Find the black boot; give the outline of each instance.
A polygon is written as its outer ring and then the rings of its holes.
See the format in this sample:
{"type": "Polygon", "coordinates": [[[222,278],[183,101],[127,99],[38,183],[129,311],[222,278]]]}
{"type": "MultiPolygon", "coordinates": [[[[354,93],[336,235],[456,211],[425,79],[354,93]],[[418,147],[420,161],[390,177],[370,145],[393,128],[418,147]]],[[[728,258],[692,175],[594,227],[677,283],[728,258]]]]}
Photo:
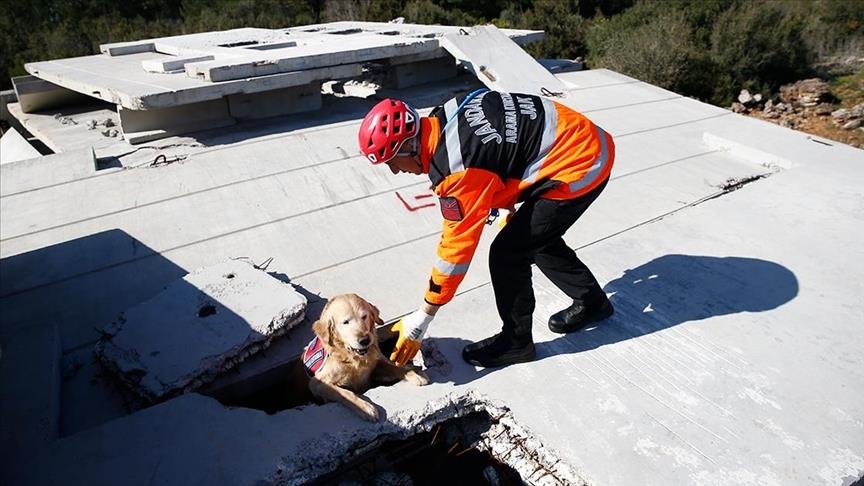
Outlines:
{"type": "Polygon", "coordinates": [[[470,364],[482,367],[499,367],[517,363],[532,361],[535,357],[535,349],[533,341],[530,336],[526,338],[518,338],[507,336],[503,332],[464,347],[462,355],[463,359],[470,364]]]}
{"type": "Polygon", "coordinates": [[[603,320],[613,315],[614,309],[608,299],[604,295],[604,299],[598,305],[586,305],[580,302],[575,302],[569,307],[551,316],[548,323],[550,330],[557,333],[568,333],[577,331],[585,327],[591,323],[603,320]]]}

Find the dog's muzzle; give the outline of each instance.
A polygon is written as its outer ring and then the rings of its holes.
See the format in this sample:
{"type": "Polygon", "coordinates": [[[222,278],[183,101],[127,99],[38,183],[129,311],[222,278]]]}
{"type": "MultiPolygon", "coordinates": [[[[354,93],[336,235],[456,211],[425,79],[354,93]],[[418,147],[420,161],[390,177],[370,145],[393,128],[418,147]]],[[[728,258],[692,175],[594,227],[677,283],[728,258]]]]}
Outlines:
{"type": "Polygon", "coordinates": [[[369,350],[369,346],[362,348],[357,348],[350,346],[348,346],[349,349],[356,354],[360,356],[364,356],[368,351],[369,350]]]}

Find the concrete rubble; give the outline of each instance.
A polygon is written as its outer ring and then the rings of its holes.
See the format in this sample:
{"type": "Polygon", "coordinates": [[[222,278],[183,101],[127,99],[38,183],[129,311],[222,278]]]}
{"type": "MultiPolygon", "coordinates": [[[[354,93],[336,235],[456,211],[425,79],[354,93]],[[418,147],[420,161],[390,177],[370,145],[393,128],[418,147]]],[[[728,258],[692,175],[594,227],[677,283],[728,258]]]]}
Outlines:
{"type": "Polygon", "coordinates": [[[127,310],[110,326],[105,329],[105,336],[96,349],[97,356],[106,366],[115,371],[124,382],[147,399],[154,400],[194,390],[250,356],[268,347],[271,341],[301,323],[305,317],[306,299],[290,286],[242,261],[230,260],[220,264],[197,270],[169,285],[158,295],[127,310]]]}
{"type": "MultiPolygon", "coordinates": [[[[129,144],[138,144],[179,134],[233,125],[236,121],[265,118],[321,109],[321,82],[358,78],[369,63],[383,63],[392,68],[391,83],[400,87],[456,76],[456,63],[441,46],[443,37],[466,29],[461,27],[365,22],[335,22],[282,29],[245,28],[101,45],[100,55],[27,63],[25,67],[31,75],[13,78],[19,103],[10,111],[26,125],[29,114],[85,99],[102,100],[115,105],[121,129],[100,131],[107,137],[122,135],[129,144]]],[[[505,40],[513,39],[522,44],[541,38],[541,31],[507,29],[497,34],[505,40]]]]}

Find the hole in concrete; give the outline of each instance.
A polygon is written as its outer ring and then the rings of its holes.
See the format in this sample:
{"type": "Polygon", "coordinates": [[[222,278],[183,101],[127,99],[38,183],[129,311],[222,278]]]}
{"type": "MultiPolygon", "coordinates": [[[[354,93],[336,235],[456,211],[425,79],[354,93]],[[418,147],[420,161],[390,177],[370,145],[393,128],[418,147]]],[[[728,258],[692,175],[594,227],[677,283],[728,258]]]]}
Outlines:
{"type": "MultiPolygon", "coordinates": [[[[257,409],[272,414],[291,408],[312,404],[314,399],[306,387],[307,380],[302,369],[298,370],[300,355],[295,356],[256,375],[222,386],[217,383],[210,387],[206,387],[200,392],[215,399],[227,406],[257,409]]],[[[398,335],[391,331],[391,326],[383,326],[378,329],[379,346],[384,356],[389,356],[395,346],[398,335]]],[[[391,384],[383,384],[377,386],[388,386],[391,384]]]]}
{"type": "Polygon", "coordinates": [[[550,452],[536,450],[543,447],[537,441],[531,440],[525,432],[513,427],[512,420],[502,420],[485,411],[479,411],[439,423],[426,432],[419,433],[402,440],[390,440],[361,454],[332,472],[321,476],[307,483],[311,485],[340,484],[392,484],[421,486],[426,485],[509,485],[540,484],[561,485],[578,483],[550,452]]]}
{"type": "Polygon", "coordinates": [[[247,41],[240,41],[231,43],[221,44],[217,47],[223,47],[227,48],[240,47],[255,45],[259,44],[259,42],[254,40],[247,41]]]}
{"type": "Polygon", "coordinates": [[[233,273],[229,273],[223,276],[227,279],[231,279],[235,278],[235,274],[233,273]]]}
{"type": "Polygon", "coordinates": [[[215,305],[208,303],[199,308],[198,315],[199,317],[204,318],[216,314],[216,309],[215,305]]]}
{"type": "Polygon", "coordinates": [[[292,47],[296,47],[296,42],[292,41],[288,42],[258,45],[247,47],[250,49],[261,51],[272,50],[287,48],[292,47]]]}
{"type": "Polygon", "coordinates": [[[328,34],[339,35],[347,35],[359,33],[363,32],[364,31],[360,28],[348,28],[350,29],[346,29],[337,31],[328,32],[328,34]]]}

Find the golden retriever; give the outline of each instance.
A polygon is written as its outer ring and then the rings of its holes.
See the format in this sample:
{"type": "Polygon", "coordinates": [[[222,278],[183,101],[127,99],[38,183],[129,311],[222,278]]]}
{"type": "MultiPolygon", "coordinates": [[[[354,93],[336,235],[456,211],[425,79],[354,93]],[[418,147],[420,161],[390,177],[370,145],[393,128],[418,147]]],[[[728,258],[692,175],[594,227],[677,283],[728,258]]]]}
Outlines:
{"type": "Polygon", "coordinates": [[[408,381],[420,386],[428,384],[429,380],[422,372],[397,366],[384,357],[379,347],[376,332],[376,325],[383,324],[376,307],[355,294],[344,294],[332,297],[325,306],[319,318],[312,326],[316,336],[309,344],[295,367],[296,376],[301,384],[308,380],[308,391],[320,401],[342,403],[365,419],[374,422],[379,420],[380,416],[376,406],[360,395],[376,384],[390,384],[400,381],[408,381]]]}

